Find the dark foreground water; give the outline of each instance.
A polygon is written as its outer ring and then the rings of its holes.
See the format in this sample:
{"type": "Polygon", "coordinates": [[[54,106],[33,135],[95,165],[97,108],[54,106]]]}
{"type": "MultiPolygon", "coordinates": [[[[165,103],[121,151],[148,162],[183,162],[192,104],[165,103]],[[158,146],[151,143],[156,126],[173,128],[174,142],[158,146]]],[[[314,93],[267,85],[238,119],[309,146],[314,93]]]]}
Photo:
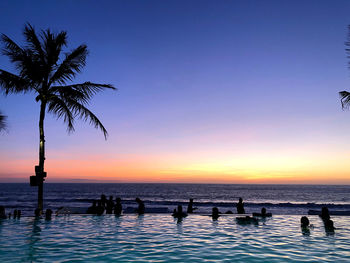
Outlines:
{"type": "MultiPolygon", "coordinates": [[[[47,183],[44,188],[45,208],[56,210],[60,207],[88,207],[94,199],[98,199],[102,193],[107,196],[119,197],[123,199],[123,208],[136,206],[134,197],[140,197],[145,203],[146,207],[167,207],[171,210],[179,204],[186,205],[189,198],[194,198],[198,213],[208,213],[213,206],[217,206],[223,212],[230,210],[236,213],[235,204],[240,196],[244,199],[246,212],[248,213],[260,211],[261,207],[265,207],[274,214],[306,214],[309,209],[315,209],[320,210],[325,204],[331,210],[350,210],[350,186],[302,185],[245,185],[223,184],[85,184],[53,184],[47,183]]],[[[27,184],[11,184],[1,183],[0,188],[0,205],[4,205],[9,212],[16,208],[22,210],[24,215],[32,215],[36,206],[37,188],[31,187],[27,184]]]]}

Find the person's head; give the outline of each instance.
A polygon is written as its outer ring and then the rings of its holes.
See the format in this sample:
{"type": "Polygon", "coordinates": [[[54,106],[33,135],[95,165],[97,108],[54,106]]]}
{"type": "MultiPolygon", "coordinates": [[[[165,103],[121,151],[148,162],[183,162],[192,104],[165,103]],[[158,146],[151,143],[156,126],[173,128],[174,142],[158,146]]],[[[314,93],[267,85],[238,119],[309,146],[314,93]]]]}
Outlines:
{"type": "Polygon", "coordinates": [[[119,203],[121,202],[121,198],[117,197],[119,198],[116,198],[116,202],[119,203]]]}
{"type": "Polygon", "coordinates": [[[263,207],[261,210],[261,214],[264,215],[266,214],[266,208],[263,207]]]}
{"type": "Polygon", "coordinates": [[[193,198],[190,198],[189,202],[192,203],[193,203],[193,198]]]}
{"type": "Polygon", "coordinates": [[[321,214],[323,216],[329,216],[329,211],[327,207],[322,207],[321,214]]]}
{"type": "Polygon", "coordinates": [[[301,217],[301,221],[300,219],[301,225],[302,227],[306,227],[309,226],[309,219],[305,216],[301,217]]]}
{"type": "Polygon", "coordinates": [[[183,212],[182,205],[178,205],[178,211],[177,209],[178,213],[182,213],[183,212]]]}
{"type": "Polygon", "coordinates": [[[218,215],[219,213],[219,211],[217,207],[213,207],[212,210],[212,214],[214,215],[218,215]]]}
{"type": "Polygon", "coordinates": [[[106,196],[103,194],[101,194],[101,200],[106,200],[106,196]]]}
{"type": "Polygon", "coordinates": [[[139,203],[141,202],[140,198],[137,197],[135,200],[138,204],[139,203]]]}
{"type": "Polygon", "coordinates": [[[241,202],[242,204],[243,200],[240,196],[239,201],[240,204],[241,202]]]}
{"type": "Polygon", "coordinates": [[[113,196],[110,196],[109,199],[111,202],[113,200],[113,196]]]}

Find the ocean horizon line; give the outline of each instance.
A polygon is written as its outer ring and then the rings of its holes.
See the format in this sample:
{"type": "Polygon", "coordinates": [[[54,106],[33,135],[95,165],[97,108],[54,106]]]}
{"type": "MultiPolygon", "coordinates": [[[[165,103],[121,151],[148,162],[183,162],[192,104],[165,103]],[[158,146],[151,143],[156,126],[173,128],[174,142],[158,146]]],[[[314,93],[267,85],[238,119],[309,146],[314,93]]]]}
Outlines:
{"type": "MultiPolygon", "coordinates": [[[[48,182],[44,182],[47,184],[148,184],[152,185],[157,184],[172,185],[170,184],[179,185],[235,185],[284,185],[289,186],[298,185],[331,186],[350,186],[350,184],[338,183],[281,183],[233,183],[219,182],[215,183],[211,182],[146,182],[141,182],[143,181],[138,182],[116,181],[91,180],[87,180],[81,179],[83,180],[60,181],[48,182]]],[[[29,184],[29,181],[0,181],[0,184],[29,184]]]]}

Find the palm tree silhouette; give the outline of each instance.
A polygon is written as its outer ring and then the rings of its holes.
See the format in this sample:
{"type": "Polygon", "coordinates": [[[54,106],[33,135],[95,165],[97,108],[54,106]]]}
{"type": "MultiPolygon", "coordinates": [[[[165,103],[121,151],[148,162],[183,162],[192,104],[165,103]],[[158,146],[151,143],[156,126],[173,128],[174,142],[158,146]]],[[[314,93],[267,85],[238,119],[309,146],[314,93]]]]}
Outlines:
{"type": "Polygon", "coordinates": [[[5,94],[14,93],[19,93],[34,92],[36,96],[35,100],[40,103],[39,134],[40,132],[39,155],[39,164],[36,168],[36,182],[38,186],[38,209],[43,210],[43,184],[46,174],[44,171],[45,151],[44,121],[46,112],[51,113],[62,119],[67,125],[68,132],[74,131],[74,121],[76,117],[90,122],[95,128],[99,128],[107,139],[107,131],[100,121],[87,107],[91,98],[97,93],[105,89],[109,89],[116,90],[111,84],[100,84],[89,82],[68,85],[82,69],[85,65],[86,59],[88,52],[86,45],[81,45],[62,56],[61,52],[63,47],[67,46],[67,35],[66,31],[62,31],[56,34],[49,29],[41,31],[40,35],[36,34],[35,30],[30,24],[26,24],[23,32],[26,41],[26,45],[22,47],[18,45],[6,35],[1,34],[1,40],[4,45],[3,54],[9,57],[10,61],[15,64],[18,71],[18,75],[0,69],[0,87],[4,88],[5,94]]]}
{"type": "Polygon", "coordinates": [[[0,113],[0,131],[4,130],[6,126],[6,121],[5,123],[6,116],[1,113],[1,110],[0,113]]]}
{"type": "MultiPolygon", "coordinates": [[[[350,106],[350,92],[344,91],[339,92],[339,93],[341,100],[342,108],[344,109],[348,109],[350,106]]],[[[346,57],[350,58],[350,24],[348,27],[348,39],[346,43],[345,41],[345,44],[347,48],[345,49],[348,56],[346,57]]],[[[349,69],[350,67],[350,61],[349,63],[349,69]]]]}
{"type": "Polygon", "coordinates": [[[344,109],[348,109],[350,106],[350,92],[345,91],[341,91],[340,93],[339,91],[340,98],[341,96],[341,100],[342,108],[344,109]]]}

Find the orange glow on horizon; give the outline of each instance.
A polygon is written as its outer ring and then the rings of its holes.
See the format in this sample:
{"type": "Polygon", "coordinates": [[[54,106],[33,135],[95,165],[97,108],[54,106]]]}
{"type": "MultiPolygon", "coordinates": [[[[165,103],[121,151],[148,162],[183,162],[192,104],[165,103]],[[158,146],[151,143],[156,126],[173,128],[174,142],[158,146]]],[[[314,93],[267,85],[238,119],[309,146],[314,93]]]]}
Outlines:
{"type": "MultiPolygon", "coordinates": [[[[319,156],[317,160],[303,156],[298,157],[271,155],[266,154],[263,158],[258,155],[242,156],[229,156],[218,158],[212,156],[191,158],[184,156],[169,155],[157,156],[136,156],[136,155],[108,157],[101,155],[94,156],[90,155],[81,156],[82,159],[67,159],[60,155],[54,156],[46,161],[46,170],[48,174],[47,182],[53,182],[79,180],[114,182],[132,182],[197,183],[275,183],[338,184],[350,184],[349,174],[350,166],[346,158],[338,156],[331,158],[319,156]]],[[[25,182],[29,175],[33,174],[36,161],[24,159],[14,161],[7,157],[7,161],[2,163],[0,169],[8,173],[1,174],[0,178],[22,178],[25,182]]]]}

